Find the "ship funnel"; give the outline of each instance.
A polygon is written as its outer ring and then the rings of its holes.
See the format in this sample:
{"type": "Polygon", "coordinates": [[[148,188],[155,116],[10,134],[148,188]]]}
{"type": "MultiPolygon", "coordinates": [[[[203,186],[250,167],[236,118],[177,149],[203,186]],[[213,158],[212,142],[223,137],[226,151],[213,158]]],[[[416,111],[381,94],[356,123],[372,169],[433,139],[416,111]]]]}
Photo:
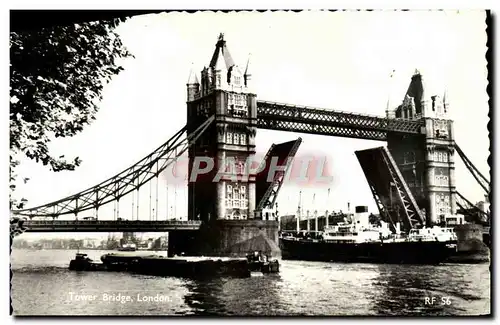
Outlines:
{"type": "Polygon", "coordinates": [[[363,228],[368,228],[369,226],[369,218],[368,207],[366,206],[357,206],[355,207],[355,211],[354,218],[356,227],[363,228]]]}

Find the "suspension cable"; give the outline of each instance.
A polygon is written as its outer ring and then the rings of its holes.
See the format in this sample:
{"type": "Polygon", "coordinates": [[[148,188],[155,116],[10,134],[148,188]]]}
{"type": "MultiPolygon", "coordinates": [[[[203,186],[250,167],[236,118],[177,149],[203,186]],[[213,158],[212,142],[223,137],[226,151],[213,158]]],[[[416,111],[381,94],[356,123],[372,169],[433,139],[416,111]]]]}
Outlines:
{"type": "Polygon", "coordinates": [[[169,214],[169,207],[168,200],[169,196],[168,187],[168,173],[166,177],[165,176],[166,182],[166,220],[168,220],[169,214]]]}
{"type": "Polygon", "coordinates": [[[177,186],[174,186],[174,219],[177,219],[177,186]]]}
{"type": "Polygon", "coordinates": [[[456,142],[454,142],[454,146],[457,151],[457,152],[467,168],[471,173],[478,183],[489,195],[490,191],[490,183],[481,173],[470,160],[461,149],[456,142]]]}
{"type": "Polygon", "coordinates": [[[180,157],[208,128],[216,117],[213,115],[202,123],[192,132],[188,134],[185,139],[181,139],[182,134],[187,131],[187,125],[185,126],[166,142],[150,154],[135,164],[112,177],[101,183],[78,193],[50,203],[35,207],[26,209],[12,211],[13,214],[21,215],[36,216],[40,217],[45,216],[60,215],[77,213],[95,208],[96,204],[100,206],[116,200],[128,194],[152,179],[155,174],[153,170],[155,162],[161,162],[160,172],[166,168],[174,161],[180,157]],[[93,196],[94,190],[104,194],[97,202],[93,196]],[[78,205],[77,200],[80,199],[83,204],[78,205]],[[133,184],[135,179],[137,179],[137,185],[133,184]],[[51,207],[58,210],[56,211],[51,211],[51,207]],[[171,157],[173,153],[179,153],[175,156],[171,157]]]}
{"type": "MultiPolygon", "coordinates": [[[[137,187],[137,211],[136,220],[139,220],[139,199],[140,195],[139,191],[140,187],[137,187]]],[[[137,178],[138,184],[139,182],[139,178],[137,178]]]]}
{"type": "Polygon", "coordinates": [[[157,163],[156,174],[156,193],[155,198],[156,196],[156,200],[155,215],[154,213],[155,220],[158,220],[158,195],[159,187],[158,189],[159,183],[158,165],[158,161],[157,163]]]}
{"type": "Polygon", "coordinates": [[[130,220],[134,220],[134,212],[135,208],[134,210],[135,196],[135,192],[132,192],[132,207],[131,216],[130,220]]]}

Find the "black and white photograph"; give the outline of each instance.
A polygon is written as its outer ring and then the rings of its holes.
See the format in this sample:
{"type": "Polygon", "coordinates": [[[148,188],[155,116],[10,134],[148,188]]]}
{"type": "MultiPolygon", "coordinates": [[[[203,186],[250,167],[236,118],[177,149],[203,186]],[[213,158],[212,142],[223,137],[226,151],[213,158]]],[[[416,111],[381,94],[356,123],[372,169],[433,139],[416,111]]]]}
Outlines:
{"type": "Polygon", "coordinates": [[[402,10],[11,10],[9,37],[10,313],[12,317],[35,316],[234,316],[279,317],[294,316],[377,317],[492,316],[492,241],[491,214],[492,104],[487,89],[491,75],[488,51],[491,11],[478,9],[402,10]]]}

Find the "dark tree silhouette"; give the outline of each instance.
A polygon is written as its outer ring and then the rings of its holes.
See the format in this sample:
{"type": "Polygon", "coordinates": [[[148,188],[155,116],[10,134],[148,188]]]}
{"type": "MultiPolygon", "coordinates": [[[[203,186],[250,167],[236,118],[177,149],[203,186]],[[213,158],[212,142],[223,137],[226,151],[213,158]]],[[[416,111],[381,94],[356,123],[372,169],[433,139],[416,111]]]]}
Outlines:
{"type": "Polygon", "coordinates": [[[22,208],[24,200],[17,202],[12,196],[17,178],[16,171],[20,159],[23,155],[47,166],[51,171],[72,170],[81,163],[78,157],[68,160],[64,156],[54,157],[49,151],[48,145],[53,138],[73,136],[94,120],[104,85],[123,69],[117,59],[131,56],[114,30],[121,20],[111,21],[90,22],[61,26],[56,26],[35,30],[10,33],[10,174],[11,208],[22,208]]]}

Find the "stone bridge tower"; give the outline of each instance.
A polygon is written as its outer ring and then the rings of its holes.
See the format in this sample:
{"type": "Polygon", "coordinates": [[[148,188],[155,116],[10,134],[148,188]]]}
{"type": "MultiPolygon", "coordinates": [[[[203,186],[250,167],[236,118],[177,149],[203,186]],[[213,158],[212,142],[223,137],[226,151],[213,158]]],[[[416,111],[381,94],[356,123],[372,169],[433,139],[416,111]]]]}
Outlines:
{"type": "Polygon", "coordinates": [[[388,133],[388,147],[419,206],[426,216],[428,226],[444,221],[443,216],[456,213],[455,194],[456,190],[455,183],[454,146],[453,122],[449,116],[450,106],[444,93],[442,97],[436,94],[428,94],[423,76],[419,71],[415,71],[402,103],[395,110],[387,109],[387,118],[397,118],[423,121],[421,135],[404,135],[393,133],[388,133]]]}
{"type": "Polygon", "coordinates": [[[203,67],[200,80],[192,70],[187,83],[187,117],[188,133],[192,132],[210,116],[215,115],[215,121],[199,139],[189,148],[189,176],[193,174],[193,163],[203,168],[209,167],[203,162],[199,163],[205,157],[210,157],[215,162],[212,171],[190,180],[188,184],[188,220],[201,220],[203,224],[201,247],[195,250],[206,255],[215,254],[226,254],[233,255],[243,253],[243,249],[234,246],[245,246],[242,242],[259,236],[272,241],[277,245],[277,221],[254,220],[256,200],[256,192],[255,175],[245,176],[245,162],[255,154],[255,143],[257,111],[256,96],[251,89],[251,72],[249,59],[244,67],[238,66],[233,60],[222,34],[220,34],[208,67],[203,67]]]}
{"type": "Polygon", "coordinates": [[[204,157],[208,156],[214,160],[214,169],[206,175],[202,175],[194,182],[189,182],[188,188],[189,194],[189,220],[199,219],[206,221],[217,219],[242,220],[251,219],[255,208],[255,178],[244,179],[243,174],[246,160],[255,154],[256,117],[256,95],[250,91],[250,74],[248,62],[244,70],[235,64],[227,47],[226,42],[221,34],[217,43],[209,65],[201,71],[201,84],[198,83],[198,79],[192,70],[187,86],[188,92],[188,110],[187,114],[189,128],[188,132],[192,131],[208,117],[215,114],[215,122],[209,130],[189,150],[190,167],[197,162],[196,157],[204,157]]]}

